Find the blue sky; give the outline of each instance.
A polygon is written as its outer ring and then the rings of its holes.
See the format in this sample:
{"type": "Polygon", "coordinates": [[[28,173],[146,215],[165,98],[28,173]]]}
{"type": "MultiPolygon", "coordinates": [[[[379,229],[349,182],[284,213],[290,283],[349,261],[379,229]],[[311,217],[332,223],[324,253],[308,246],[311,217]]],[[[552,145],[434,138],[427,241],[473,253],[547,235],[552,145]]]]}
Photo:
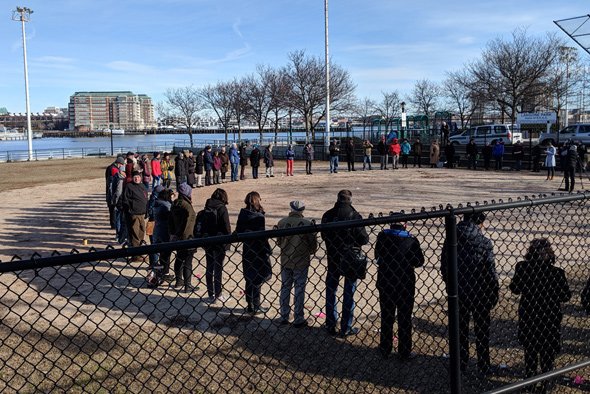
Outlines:
{"type": "MultiPolygon", "coordinates": [[[[66,106],[70,95],[76,91],[99,90],[129,90],[150,95],[157,101],[162,100],[162,93],[168,88],[190,85],[200,86],[245,75],[254,71],[257,64],[286,65],[288,52],[301,49],[324,58],[324,0],[318,0],[91,0],[25,0],[12,4],[3,0],[0,4],[0,105],[12,112],[25,112],[22,50],[20,24],[11,20],[12,11],[19,5],[34,9],[31,22],[26,25],[31,102],[31,111],[38,112],[49,106],[66,106]]],[[[404,98],[418,79],[443,80],[446,71],[457,70],[465,63],[478,57],[487,42],[499,36],[508,37],[515,28],[526,26],[531,34],[542,35],[552,31],[575,45],[553,24],[554,20],[589,14],[590,5],[587,1],[577,0],[559,2],[543,0],[452,1],[330,0],[330,53],[333,61],[349,71],[357,87],[357,97],[379,98],[381,91],[398,90],[404,98]]]]}

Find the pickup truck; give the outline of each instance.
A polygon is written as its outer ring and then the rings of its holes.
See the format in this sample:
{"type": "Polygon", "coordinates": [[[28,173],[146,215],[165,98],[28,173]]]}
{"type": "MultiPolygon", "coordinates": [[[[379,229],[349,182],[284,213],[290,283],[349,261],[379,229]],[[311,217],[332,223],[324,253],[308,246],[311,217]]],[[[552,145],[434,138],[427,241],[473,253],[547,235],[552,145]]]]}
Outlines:
{"type": "Polygon", "coordinates": [[[547,142],[551,141],[553,145],[561,144],[567,141],[567,140],[580,141],[586,146],[590,146],[590,124],[578,124],[566,127],[557,133],[542,133],[539,138],[539,143],[542,145],[546,145],[547,142]]]}

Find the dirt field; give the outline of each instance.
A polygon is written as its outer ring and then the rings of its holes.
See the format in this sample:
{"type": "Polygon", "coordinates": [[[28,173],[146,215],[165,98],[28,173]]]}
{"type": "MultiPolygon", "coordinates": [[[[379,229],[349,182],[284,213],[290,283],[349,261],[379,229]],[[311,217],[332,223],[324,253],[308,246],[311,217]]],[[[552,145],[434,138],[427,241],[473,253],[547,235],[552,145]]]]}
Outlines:
{"type": "MultiPolygon", "coordinates": [[[[201,300],[206,296],[204,280],[195,294],[185,295],[165,286],[154,291],[145,287],[146,264],[115,261],[77,267],[64,267],[0,276],[1,304],[9,307],[0,312],[0,360],[6,360],[0,371],[0,390],[8,392],[62,391],[67,392],[166,392],[280,392],[447,392],[448,382],[446,299],[438,268],[445,223],[440,219],[413,223],[410,228],[422,243],[427,262],[418,272],[413,341],[416,358],[406,364],[395,358],[384,361],[374,352],[379,340],[379,302],[375,285],[376,267],[371,265],[368,278],[361,282],[357,290],[355,320],[361,331],[355,338],[340,339],[327,336],[323,330],[325,259],[324,249],[320,249],[312,261],[305,308],[312,326],[302,330],[278,325],[279,266],[275,263],[273,279],[263,287],[265,304],[272,308],[266,315],[253,317],[244,312],[240,253],[232,248],[225,266],[224,289],[228,301],[211,307],[201,300]]],[[[230,198],[229,209],[233,227],[245,193],[255,189],[261,193],[269,230],[287,213],[289,200],[298,199],[306,202],[306,216],[317,219],[333,205],[337,191],[345,188],[353,191],[353,204],[362,215],[453,205],[552,193],[559,185],[559,179],[546,183],[544,174],[415,168],[383,171],[377,170],[348,172],[329,175],[326,163],[315,163],[314,175],[308,176],[298,162],[293,177],[282,176],[283,163],[279,163],[275,177],[224,184],[230,198]]],[[[4,203],[0,220],[4,229],[0,250],[4,262],[16,254],[27,259],[34,251],[46,257],[53,249],[64,253],[72,249],[103,248],[113,240],[104,199],[103,167],[109,162],[86,160],[10,164],[12,172],[26,170],[13,189],[1,192],[4,203]],[[88,174],[73,181],[72,173],[88,174]],[[82,247],[82,238],[90,242],[82,247]]],[[[554,232],[559,262],[567,270],[571,288],[577,295],[587,274],[588,259],[585,234],[569,226],[567,218],[584,215],[588,207],[569,207],[560,212],[542,208],[531,213],[523,209],[491,214],[486,232],[494,241],[502,288],[500,303],[492,314],[492,363],[501,369],[489,379],[476,375],[474,362],[462,381],[466,392],[478,392],[522,378],[522,351],[516,339],[516,310],[518,299],[506,290],[516,261],[521,257],[526,239],[554,232]]],[[[573,300],[565,307],[564,346],[558,366],[590,356],[587,318],[573,300]]],[[[200,210],[213,187],[194,189],[194,208],[200,210]]],[[[196,283],[204,277],[203,251],[197,252],[195,265],[196,283]]],[[[371,228],[371,240],[366,252],[372,257],[375,238],[381,228],[371,228]]],[[[560,385],[557,392],[574,392],[578,389],[560,385]]]]}

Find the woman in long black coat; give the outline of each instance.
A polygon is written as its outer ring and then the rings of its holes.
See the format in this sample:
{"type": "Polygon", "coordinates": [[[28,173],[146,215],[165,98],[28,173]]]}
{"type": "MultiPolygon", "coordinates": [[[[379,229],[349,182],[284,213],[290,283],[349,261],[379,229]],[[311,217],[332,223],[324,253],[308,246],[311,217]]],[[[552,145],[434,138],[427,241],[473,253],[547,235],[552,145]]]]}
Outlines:
{"type": "MultiPolygon", "coordinates": [[[[271,278],[272,271],[269,257],[272,252],[269,244],[268,239],[257,239],[243,242],[242,264],[245,282],[245,292],[247,304],[247,311],[254,314],[259,313],[265,313],[269,309],[262,306],[260,298],[262,284],[271,278]]],[[[265,230],[265,213],[261,203],[260,194],[254,191],[247,194],[244,201],[246,207],[241,209],[238,218],[235,231],[237,233],[265,230]]]]}
{"type": "Polygon", "coordinates": [[[525,257],[525,261],[517,262],[514,276],[510,285],[510,290],[515,294],[521,294],[519,306],[518,338],[524,348],[526,373],[527,377],[535,376],[537,372],[537,366],[540,360],[541,372],[547,372],[553,369],[554,361],[560,350],[561,335],[560,337],[562,316],[561,303],[566,302],[572,297],[567,281],[564,270],[554,266],[555,260],[555,255],[550,243],[546,238],[532,240],[525,257]]]}

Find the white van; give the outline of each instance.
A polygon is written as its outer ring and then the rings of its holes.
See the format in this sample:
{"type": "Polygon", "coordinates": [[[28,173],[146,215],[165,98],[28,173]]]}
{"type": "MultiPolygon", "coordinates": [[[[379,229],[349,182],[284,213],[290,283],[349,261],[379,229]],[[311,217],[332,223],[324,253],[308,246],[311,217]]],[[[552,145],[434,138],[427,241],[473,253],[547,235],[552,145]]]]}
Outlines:
{"type": "Polygon", "coordinates": [[[518,132],[517,125],[512,126],[504,124],[493,124],[491,125],[481,125],[472,127],[460,134],[452,136],[449,139],[450,143],[456,145],[464,145],[468,144],[471,138],[474,138],[476,145],[484,145],[488,143],[493,144],[501,139],[507,145],[513,144],[518,141],[522,141],[522,133],[518,132]]]}

